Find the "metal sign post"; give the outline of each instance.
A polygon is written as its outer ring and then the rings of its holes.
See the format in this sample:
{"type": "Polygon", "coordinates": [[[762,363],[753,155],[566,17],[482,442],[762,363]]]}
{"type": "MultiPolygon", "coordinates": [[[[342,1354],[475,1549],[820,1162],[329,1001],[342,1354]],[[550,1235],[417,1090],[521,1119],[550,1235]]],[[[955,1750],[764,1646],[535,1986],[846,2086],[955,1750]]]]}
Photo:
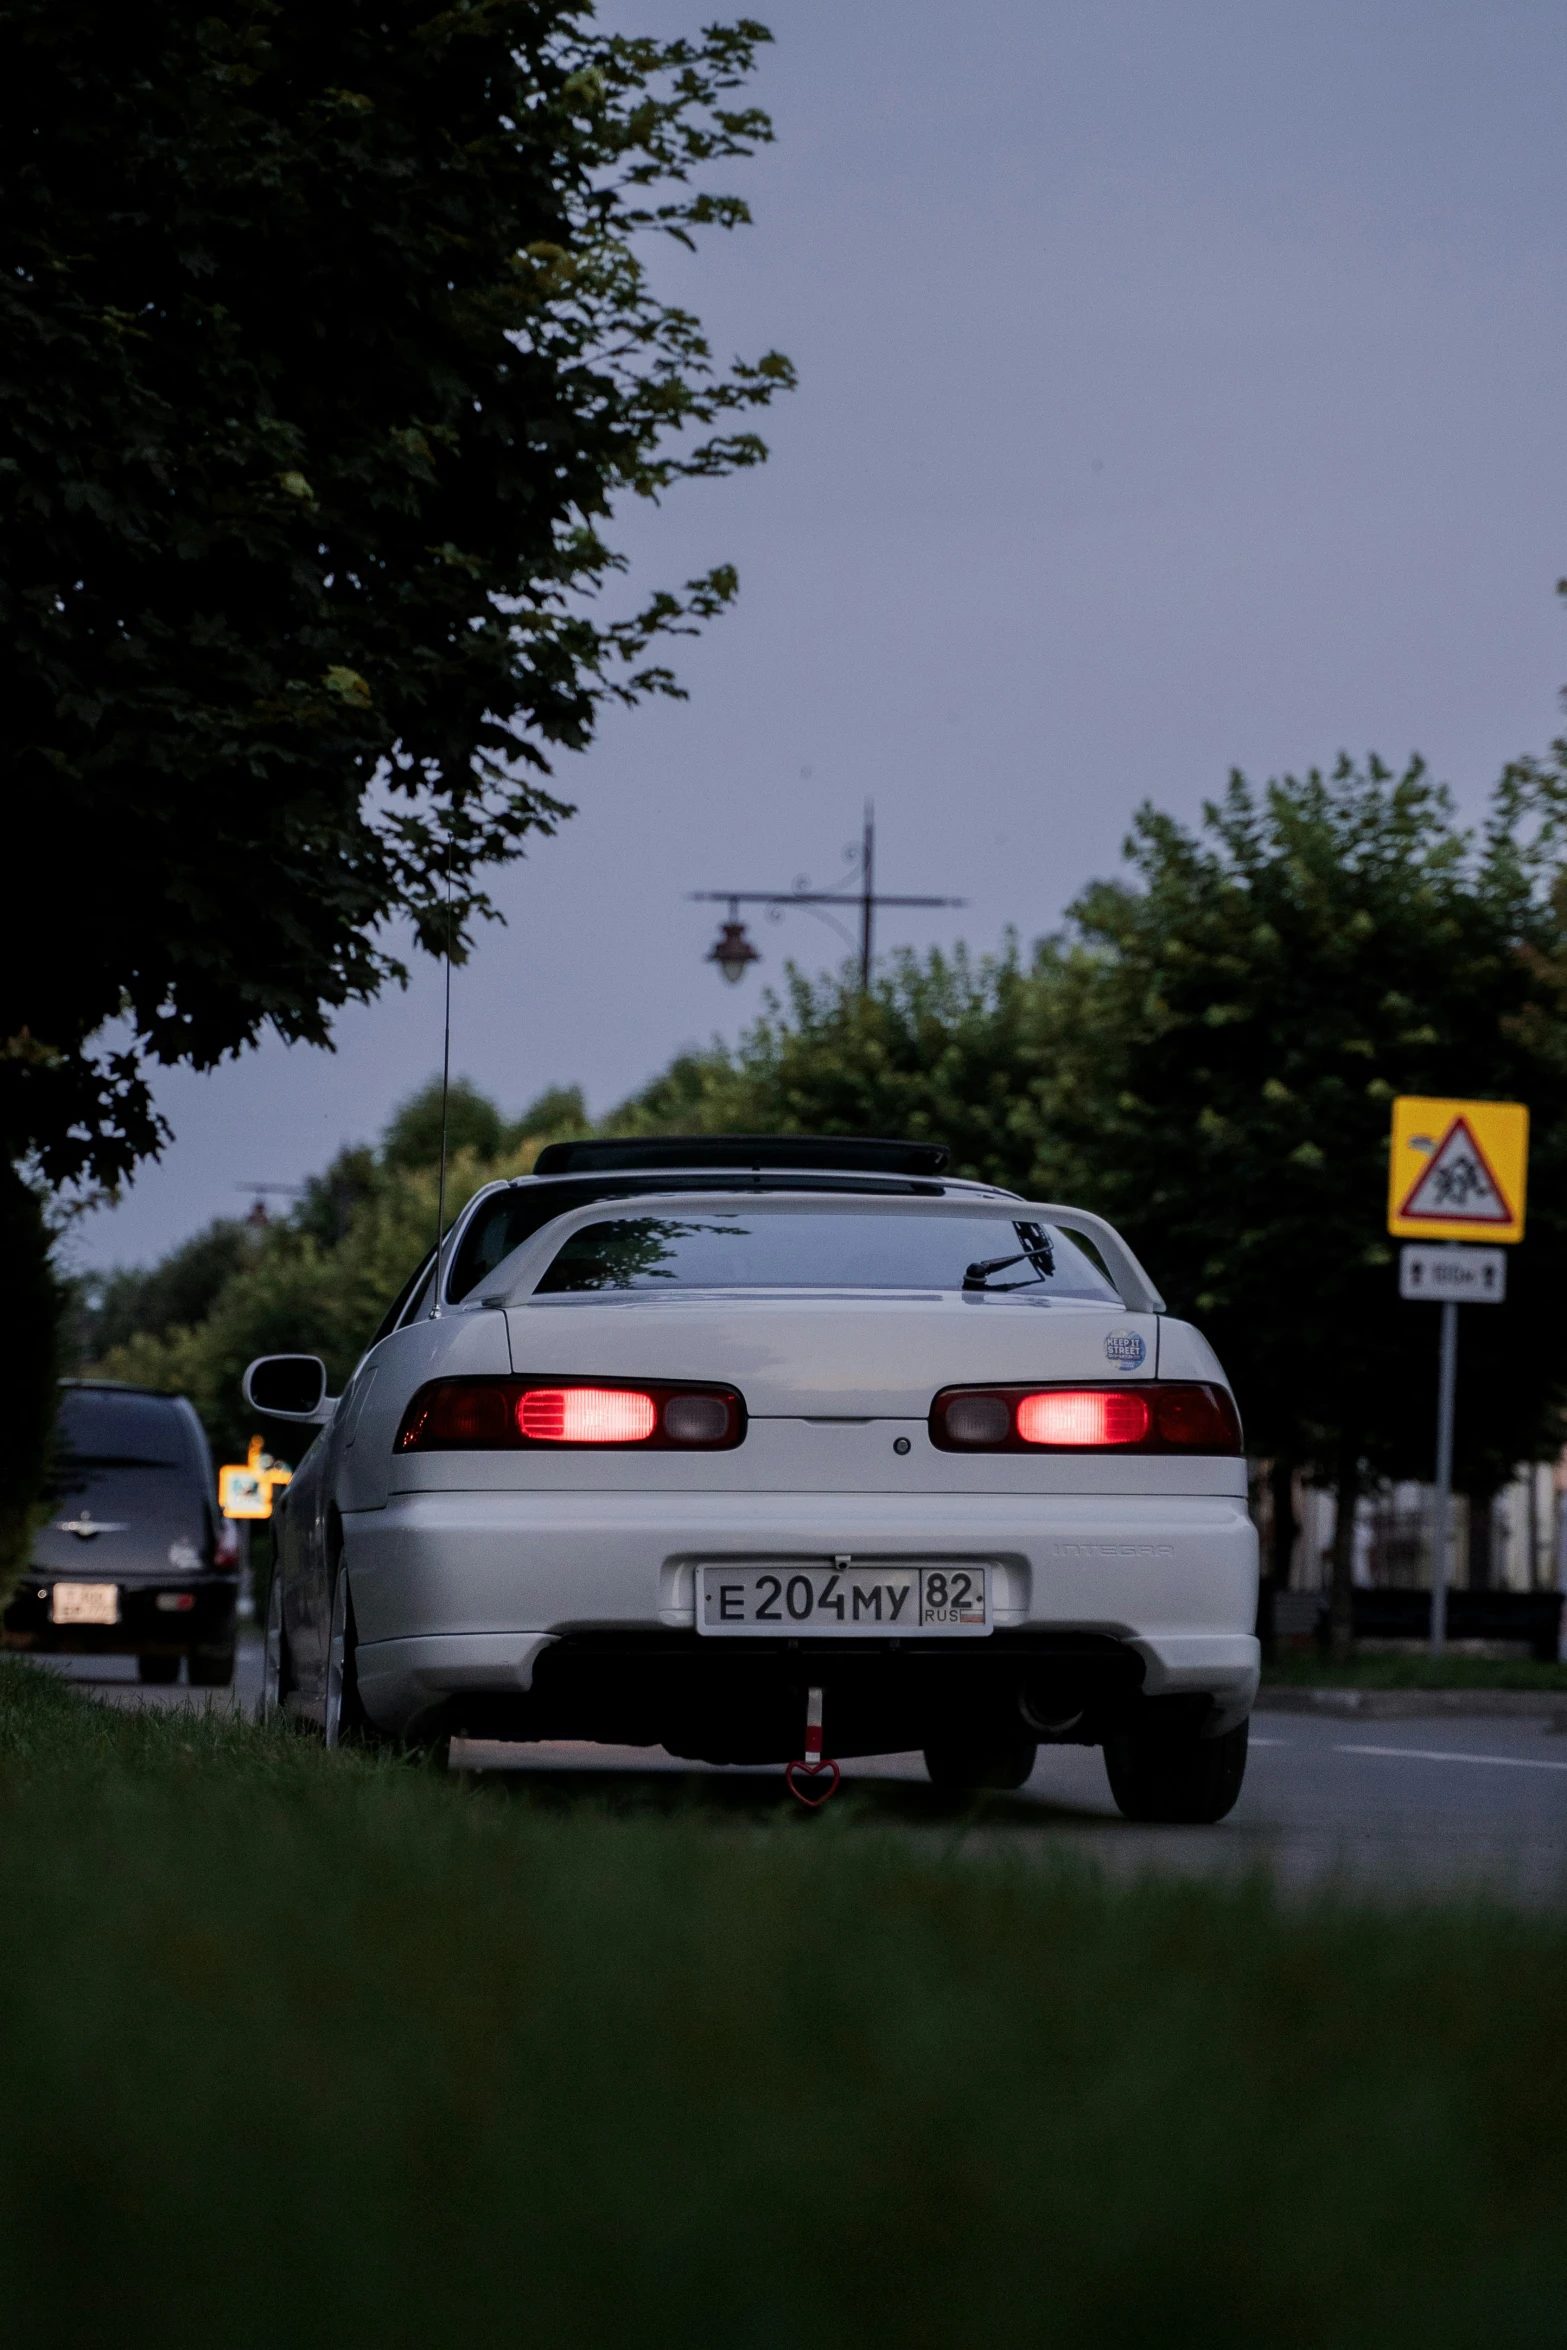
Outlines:
{"type": "Polygon", "coordinates": [[[1400,1297],[1410,1301],[1439,1300],[1441,1307],[1436,1458],[1436,1495],[1430,1643],[1432,1654],[1441,1655],[1445,1644],[1448,1588],[1450,1577],[1452,1476],[1459,1303],[1503,1303],[1506,1289],[1506,1259],[1502,1250],[1449,1244],[1439,1247],[1412,1245],[1400,1250],[1400,1297]]]}
{"type": "Polygon", "coordinates": [[[1452,1471],[1458,1334],[1458,1306],[1451,1297],[1442,1302],[1440,1342],[1433,1578],[1429,1634],[1431,1654],[1439,1657],[1445,1646],[1451,1538],[1452,1471]]]}
{"type": "Polygon", "coordinates": [[[1436,1454],[1436,1493],[1430,1634],[1430,1653],[1439,1657],[1445,1646],[1451,1555],[1453,1461],[1459,1304],[1501,1304],[1506,1297],[1506,1260],[1501,1248],[1457,1245],[1470,1237],[1509,1244],[1523,1239],[1529,1111],[1521,1104],[1401,1096],[1394,1102],[1389,1172],[1388,1229],[1397,1238],[1425,1235],[1448,1245],[1408,1245],[1400,1251],[1399,1288],[1403,1299],[1441,1303],[1436,1454]]]}

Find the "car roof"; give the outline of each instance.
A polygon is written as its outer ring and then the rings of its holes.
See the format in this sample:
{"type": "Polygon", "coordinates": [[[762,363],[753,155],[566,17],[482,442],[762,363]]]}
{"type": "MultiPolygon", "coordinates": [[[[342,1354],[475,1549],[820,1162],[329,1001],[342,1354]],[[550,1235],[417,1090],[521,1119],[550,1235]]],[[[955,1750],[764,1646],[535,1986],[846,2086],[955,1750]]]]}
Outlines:
{"type": "Polygon", "coordinates": [[[101,1379],[64,1378],[58,1381],[61,1413],[72,1398],[134,1399],[139,1409],[152,1407],[159,1412],[172,1415],[183,1431],[191,1470],[205,1481],[211,1472],[210,1445],[200,1417],[188,1396],[139,1387],[130,1382],[101,1379]]]}
{"type": "Polygon", "coordinates": [[[138,1395],[151,1402],[176,1408],[186,1400],[179,1395],[160,1390],[149,1389],[132,1382],[93,1378],[62,1378],[56,1383],[60,1388],[77,1392],[101,1392],[138,1395]]]}

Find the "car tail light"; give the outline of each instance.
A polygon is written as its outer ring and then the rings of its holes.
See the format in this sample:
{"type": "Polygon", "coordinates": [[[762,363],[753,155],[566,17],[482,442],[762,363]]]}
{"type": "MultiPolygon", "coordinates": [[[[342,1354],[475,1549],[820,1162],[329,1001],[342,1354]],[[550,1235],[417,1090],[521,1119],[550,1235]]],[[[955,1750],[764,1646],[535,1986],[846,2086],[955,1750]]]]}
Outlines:
{"type": "Polygon", "coordinates": [[[435,1383],[421,1393],[426,1413],[414,1440],[407,1421],[399,1441],[400,1448],[433,1447],[483,1448],[506,1445],[510,1435],[509,1399],[505,1387],[498,1383],[448,1381],[435,1383]]]}
{"type": "Polygon", "coordinates": [[[420,1389],[406,1411],[396,1442],[397,1452],[552,1448],[731,1449],[743,1440],[747,1421],[743,1398],[729,1387],[653,1382],[478,1378],[437,1380],[420,1389]]]}
{"type": "Polygon", "coordinates": [[[735,1399],[722,1394],[688,1392],[667,1396],[663,1408],[663,1426],[666,1437],[673,1443],[703,1447],[725,1443],[728,1438],[735,1399]]]}
{"type": "Polygon", "coordinates": [[[1026,1445],[1078,1448],[1139,1443],[1148,1433],[1151,1418],[1147,1396],[1139,1391],[1089,1389],[1036,1392],[1020,1397],[1016,1406],[1016,1431],[1026,1445]]]}
{"type": "Polygon", "coordinates": [[[1215,1384],[1147,1381],[1131,1387],[1008,1387],[944,1390],[931,1405],[930,1432],[933,1445],[942,1450],[1009,1452],[1108,1450],[1236,1456],[1244,1451],[1240,1422],[1229,1391],[1215,1384]]]}
{"type": "Polygon", "coordinates": [[[642,1391],[581,1387],[528,1388],[517,1398],[515,1418],[522,1435],[529,1440],[571,1444],[616,1444],[643,1442],[655,1432],[659,1416],[653,1395],[642,1391]]]}

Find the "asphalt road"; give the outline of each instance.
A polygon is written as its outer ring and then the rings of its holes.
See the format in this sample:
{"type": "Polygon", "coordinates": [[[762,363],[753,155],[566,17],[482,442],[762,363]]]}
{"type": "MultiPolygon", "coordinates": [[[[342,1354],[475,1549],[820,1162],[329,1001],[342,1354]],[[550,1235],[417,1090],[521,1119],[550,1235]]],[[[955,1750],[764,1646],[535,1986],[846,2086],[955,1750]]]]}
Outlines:
{"type": "MultiPolygon", "coordinates": [[[[1437,1891],[1486,1889],[1529,1904],[1567,1905],[1567,1740],[1542,1719],[1406,1719],[1360,1723],[1261,1710],[1253,1717],[1250,1761],[1241,1800],[1228,1820],[1212,1829],[1147,1828],[1124,1822],[1114,1810],[1098,1750],[1045,1747],[1027,1788],[963,1813],[966,1834],[1026,1850],[1065,1849],[1120,1873],[1150,1870],[1229,1875],[1265,1870],[1291,1890],[1333,1885],[1395,1899],[1437,1891]]],[[[717,1769],[677,1761],[660,1751],[559,1743],[506,1747],[468,1741],[453,1747],[453,1766],[564,1801],[587,1793],[647,1803],[755,1810],[790,1801],[775,1770],[717,1769]]],[[[934,1796],[917,1755],[849,1762],[842,1791],[862,1818],[953,1833],[954,1807],[934,1796]]],[[[254,1706],[260,1671],[259,1645],[245,1646],[233,1691],[141,1688],[129,1661],[107,1660],[91,1670],[60,1660],[54,1667],[101,1698],[123,1704],[254,1706]]]]}
{"type": "MultiPolygon", "coordinates": [[[[1202,1875],[1268,1873],[1290,1890],[1332,1886],[1397,1898],[1437,1891],[1486,1889],[1529,1904],[1567,1905],[1567,1739],[1536,1720],[1409,1720],[1353,1725],[1301,1715],[1256,1713],[1243,1795],[1228,1820],[1214,1828],[1150,1828],[1123,1821],[1115,1809],[1098,1749],[1043,1748],[1031,1781],[1017,1795],[987,1798],[967,1831],[990,1842],[1068,1850],[1120,1874],[1171,1870],[1202,1875]]],[[[696,1800],[756,1803],[781,1800],[777,1772],[710,1771],[638,1750],[566,1745],[502,1748],[474,1743],[453,1747],[453,1763],[564,1791],[594,1782],[651,1797],[659,1784],[696,1800]]],[[[843,1789],[864,1815],[951,1832],[954,1808],[931,1790],[918,1755],[850,1762],[844,1766],[843,1789]]]]}

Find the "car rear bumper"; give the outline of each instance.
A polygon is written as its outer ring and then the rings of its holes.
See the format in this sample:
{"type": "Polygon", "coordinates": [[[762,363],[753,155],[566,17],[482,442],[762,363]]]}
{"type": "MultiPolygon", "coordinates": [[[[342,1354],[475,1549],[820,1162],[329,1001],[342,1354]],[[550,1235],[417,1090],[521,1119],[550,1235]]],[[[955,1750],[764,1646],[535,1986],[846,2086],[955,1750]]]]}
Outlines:
{"type": "Polygon", "coordinates": [[[175,1578],[143,1583],[119,1582],[119,1620],[113,1625],[56,1624],[50,1619],[53,1582],[112,1580],[107,1577],[69,1576],[31,1570],[25,1575],[0,1621],[0,1647],[38,1653],[183,1656],[194,1649],[229,1646],[235,1638],[238,1577],[227,1575],[175,1578]],[[158,1599],[190,1598],[189,1608],[159,1608],[158,1599]]]}
{"type": "Polygon", "coordinates": [[[1256,1535],[1243,1505],[1232,1498],[1071,1496],[424,1493],[345,1520],[345,1555],[355,1607],[360,1688],[373,1719],[397,1732],[445,1710],[555,1724],[523,1734],[573,1734],[560,1724],[588,1716],[595,1672],[629,1701],[644,1690],[653,1724],[661,1684],[717,1704],[721,1692],[791,1689],[811,1659],[817,1676],[862,1693],[868,1736],[881,1699],[864,1695],[873,1685],[951,1690],[958,1705],[1004,1679],[1011,1705],[1029,1674],[1039,1683],[1042,1719],[1082,1692],[1090,1728],[1109,1689],[1202,1704],[1218,1728],[1245,1717],[1257,1689],[1256,1535]],[[859,1560],[984,1561],[991,1569],[996,1629],[984,1640],[706,1640],[695,1631],[695,1569],[703,1560],[819,1559],[845,1553],[859,1560]]]}

